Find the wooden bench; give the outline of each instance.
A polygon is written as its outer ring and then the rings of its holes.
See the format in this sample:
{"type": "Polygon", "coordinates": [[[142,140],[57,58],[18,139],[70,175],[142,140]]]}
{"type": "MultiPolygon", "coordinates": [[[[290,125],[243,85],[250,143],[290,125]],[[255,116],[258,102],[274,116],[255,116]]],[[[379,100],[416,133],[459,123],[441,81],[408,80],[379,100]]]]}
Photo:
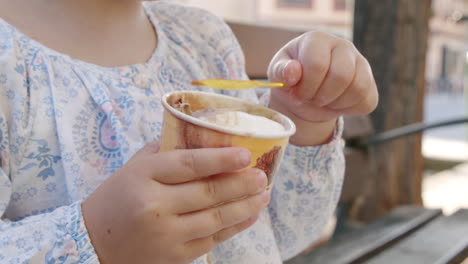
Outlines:
{"type": "Polygon", "coordinates": [[[380,219],[349,233],[339,236],[326,245],[286,262],[286,264],[341,263],[366,263],[385,264],[389,263],[408,264],[449,263],[460,263],[468,257],[468,209],[462,209],[449,216],[443,216],[441,210],[428,209],[417,207],[400,207],[380,219]]]}

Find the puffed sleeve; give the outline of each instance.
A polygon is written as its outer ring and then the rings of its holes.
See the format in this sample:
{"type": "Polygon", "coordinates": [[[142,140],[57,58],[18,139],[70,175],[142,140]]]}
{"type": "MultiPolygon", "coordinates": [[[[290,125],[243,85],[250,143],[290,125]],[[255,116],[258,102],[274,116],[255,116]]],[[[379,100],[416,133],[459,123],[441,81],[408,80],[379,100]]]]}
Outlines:
{"type": "Polygon", "coordinates": [[[51,212],[32,216],[17,220],[8,219],[6,212],[11,204],[12,198],[13,179],[11,161],[11,135],[17,134],[18,125],[13,121],[21,117],[19,109],[26,107],[17,97],[19,89],[28,90],[27,74],[22,57],[18,50],[18,45],[15,40],[12,27],[0,19],[0,263],[98,263],[97,257],[90,241],[82,216],[80,202],[74,203],[68,206],[59,207],[51,212]]]}

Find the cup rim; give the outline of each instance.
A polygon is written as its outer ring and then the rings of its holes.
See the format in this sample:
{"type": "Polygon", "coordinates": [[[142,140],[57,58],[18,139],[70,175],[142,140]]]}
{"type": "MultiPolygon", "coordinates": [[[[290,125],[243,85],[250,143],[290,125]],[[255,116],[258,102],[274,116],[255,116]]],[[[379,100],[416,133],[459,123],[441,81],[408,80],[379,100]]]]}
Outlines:
{"type": "Polygon", "coordinates": [[[243,100],[235,97],[213,93],[208,92],[194,91],[190,91],[175,91],[164,94],[161,100],[164,108],[177,117],[192,124],[211,129],[217,131],[229,134],[246,137],[266,139],[278,139],[292,136],[296,131],[296,127],[294,123],[290,118],[279,112],[274,110],[255,103],[243,100]],[[281,124],[285,127],[285,131],[278,133],[274,135],[266,135],[258,133],[244,132],[235,129],[231,129],[208,122],[194,117],[181,112],[172,107],[167,101],[167,98],[175,94],[182,94],[184,93],[192,93],[205,95],[213,97],[224,98],[229,100],[236,101],[243,104],[247,104],[268,110],[276,114],[286,123],[288,127],[283,124],[281,124]]]}

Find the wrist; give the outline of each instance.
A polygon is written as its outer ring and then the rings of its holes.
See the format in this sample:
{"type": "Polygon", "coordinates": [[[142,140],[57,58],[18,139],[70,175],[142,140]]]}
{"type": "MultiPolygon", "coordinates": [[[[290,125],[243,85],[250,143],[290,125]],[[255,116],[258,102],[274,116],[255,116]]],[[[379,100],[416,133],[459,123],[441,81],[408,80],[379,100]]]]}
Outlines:
{"type": "Polygon", "coordinates": [[[306,120],[298,116],[288,109],[282,104],[275,103],[275,100],[270,100],[269,106],[273,109],[280,112],[289,117],[293,121],[296,126],[296,133],[290,137],[289,143],[298,146],[315,146],[324,144],[329,142],[332,138],[334,134],[338,118],[333,118],[329,120],[321,121],[314,121],[306,120]]]}
{"type": "Polygon", "coordinates": [[[299,146],[315,146],[325,144],[329,142],[333,138],[336,127],[337,122],[337,118],[330,120],[326,121],[314,122],[301,119],[294,115],[290,117],[295,124],[297,130],[295,134],[291,137],[289,142],[294,145],[299,146]]]}

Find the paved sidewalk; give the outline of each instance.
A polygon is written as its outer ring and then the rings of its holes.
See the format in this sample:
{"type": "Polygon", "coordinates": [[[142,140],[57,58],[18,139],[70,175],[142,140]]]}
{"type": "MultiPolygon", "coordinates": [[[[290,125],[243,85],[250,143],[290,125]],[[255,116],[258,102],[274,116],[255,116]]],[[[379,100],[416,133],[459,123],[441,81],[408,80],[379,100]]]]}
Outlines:
{"type": "Polygon", "coordinates": [[[429,176],[426,176],[423,180],[423,197],[424,205],[429,208],[441,208],[445,214],[451,214],[459,208],[468,208],[468,162],[467,162],[445,171],[439,172],[429,176]]]}
{"type": "Polygon", "coordinates": [[[462,163],[450,169],[426,175],[423,180],[423,199],[425,207],[434,208],[441,208],[445,214],[450,214],[460,208],[468,208],[468,140],[454,140],[446,139],[425,135],[423,139],[422,147],[423,157],[434,160],[458,162],[456,163],[462,163]]]}
{"type": "Polygon", "coordinates": [[[424,157],[435,160],[442,160],[458,162],[468,162],[468,140],[454,140],[424,135],[422,142],[422,152],[424,157]]]}

